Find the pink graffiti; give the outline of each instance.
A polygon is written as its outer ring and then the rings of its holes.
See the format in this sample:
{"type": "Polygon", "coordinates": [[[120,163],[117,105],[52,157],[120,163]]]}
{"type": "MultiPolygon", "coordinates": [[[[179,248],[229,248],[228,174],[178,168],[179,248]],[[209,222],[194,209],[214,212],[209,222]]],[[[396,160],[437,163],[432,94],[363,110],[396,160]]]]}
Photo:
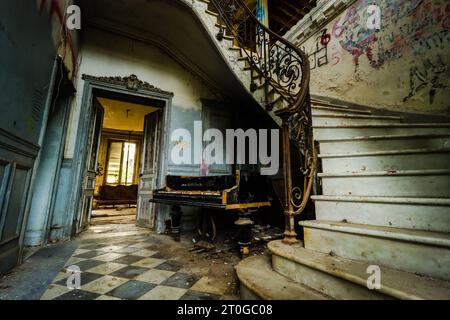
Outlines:
{"type": "Polygon", "coordinates": [[[322,46],[326,46],[330,43],[331,39],[331,35],[327,33],[327,30],[325,29],[322,34],[321,38],[321,42],[322,46]]]}
{"type": "Polygon", "coordinates": [[[339,42],[342,48],[352,55],[354,63],[358,65],[360,56],[366,55],[372,67],[379,68],[388,62],[401,58],[404,52],[411,51],[414,55],[419,55],[436,47],[442,48],[450,39],[448,32],[450,21],[450,4],[444,5],[440,2],[432,0],[412,0],[408,1],[402,0],[395,1],[389,0],[382,0],[378,2],[382,13],[382,29],[380,33],[367,27],[367,7],[373,4],[373,0],[360,0],[348,9],[342,17],[337,19],[332,28],[332,34],[339,42]]]}

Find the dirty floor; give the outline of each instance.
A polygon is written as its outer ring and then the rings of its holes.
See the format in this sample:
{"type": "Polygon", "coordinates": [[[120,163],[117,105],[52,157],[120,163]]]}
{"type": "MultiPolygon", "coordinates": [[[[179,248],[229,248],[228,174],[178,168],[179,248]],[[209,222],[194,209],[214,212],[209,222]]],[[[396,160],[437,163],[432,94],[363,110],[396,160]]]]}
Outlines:
{"type": "Polygon", "coordinates": [[[115,208],[105,208],[94,210],[92,212],[91,225],[108,224],[134,224],[136,217],[136,208],[122,207],[119,206],[115,208]]]}
{"type": "MultiPolygon", "coordinates": [[[[52,247],[42,249],[33,254],[26,263],[7,276],[0,280],[0,299],[78,300],[113,300],[126,299],[133,300],[160,299],[179,300],[239,299],[237,279],[233,267],[241,260],[235,252],[216,250],[206,252],[194,250],[191,234],[184,234],[177,240],[168,235],[160,235],[131,224],[101,224],[92,226],[78,238],[68,243],[73,248],[69,255],[64,248],[66,256],[61,263],[61,252],[52,253],[52,247]],[[26,283],[22,273],[27,273],[30,280],[35,278],[32,260],[43,251],[48,250],[47,254],[42,257],[43,261],[47,258],[41,269],[50,268],[53,273],[50,281],[48,274],[39,281],[26,283]],[[69,290],[66,285],[70,274],[66,269],[71,266],[78,266],[81,271],[81,289],[69,290]],[[36,292],[33,296],[16,293],[19,289],[36,292]],[[61,264],[58,270],[55,265],[61,264]],[[29,266],[24,271],[23,266],[29,266]]],[[[42,274],[43,270],[35,270],[42,274]]]]}

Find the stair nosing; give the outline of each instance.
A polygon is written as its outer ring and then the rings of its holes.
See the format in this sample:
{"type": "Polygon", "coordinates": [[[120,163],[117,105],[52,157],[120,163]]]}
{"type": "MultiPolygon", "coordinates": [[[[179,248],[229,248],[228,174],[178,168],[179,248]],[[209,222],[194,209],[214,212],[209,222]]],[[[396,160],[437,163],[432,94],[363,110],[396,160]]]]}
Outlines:
{"type": "Polygon", "coordinates": [[[450,248],[450,234],[442,232],[417,230],[401,228],[387,227],[348,223],[333,221],[315,220],[313,221],[300,221],[299,224],[304,227],[338,232],[352,234],[356,234],[371,237],[399,240],[402,241],[448,248],[450,248]]]}
{"type": "Polygon", "coordinates": [[[342,105],[330,103],[325,102],[313,101],[315,100],[311,101],[311,104],[314,105],[330,107],[335,107],[345,109],[349,109],[351,108],[345,105],[342,105]]]}
{"type": "Polygon", "coordinates": [[[434,148],[432,149],[415,149],[393,150],[378,151],[368,152],[353,153],[337,154],[319,154],[318,157],[321,158],[341,158],[356,157],[373,156],[396,155],[420,154],[437,153],[446,153],[450,152],[450,148],[434,148]]]}
{"type": "Polygon", "coordinates": [[[330,107],[317,105],[317,106],[312,104],[311,107],[313,109],[330,111],[345,112],[353,113],[358,114],[363,114],[370,115],[373,113],[370,111],[365,111],[354,109],[347,109],[334,107],[330,107]]]}
{"type": "Polygon", "coordinates": [[[344,177],[352,177],[375,176],[410,176],[433,175],[445,175],[450,174],[450,169],[430,169],[428,170],[402,170],[384,171],[362,172],[344,172],[322,173],[317,174],[320,177],[328,178],[337,177],[335,178],[344,177]]]}
{"type": "MultiPolygon", "coordinates": [[[[338,257],[333,257],[324,253],[318,252],[301,247],[297,247],[284,245],[280,240],[269,242],[268,246],[270,251],[274,254],[283,258],[306,266],[331,275],[354,283],[363,287],[367,287],[367,278],[366,274],[362,275],[348,273],[347,270],[354,269],[349,267],[350,263],[362,270],[366,269],[367,263],[362,262],[355,260],[338,257]],[[313,260],[305,257],[317,256],[321,260],[327,260],[331,262],[324,264],[314,262],[313,260]],[[295,251],[305,251],[305,254],[299,253],[296,254],[295,251]],[[329,265],[333,267],[325,267],[329,265]],[[285,251],[289,251],[287,254],[285,251]]],[[[395,298],[402,299],[424,299],[431,298],[417,295],[408,291],[407,288],[403,288],[392,285],[395,281],[386,285],[386,281],[377,291],[395,298]]],[[[440,280],[390,268],[381,265],[381,269],[385,275],[387,270],[393,279],[398,278],[399,275],[404,275],[412,277],[410,283],[419,283],[425,281],[435,283],[440,282],[449,283],[444,280],[440,280]]]]}
{"type": "Polygon", "coordinates": [[[247,278],[245,273],[243,274],[238,271],[242,268],[242,263],[250,263],[254,260],[259,259],[269,259],[269,261],[267,262],[264,261],[262,264],[259,264],[260,268],[265,268],[267,263],[269,264],[271,273],[272,272],[281,279],[284,279],[297,287],[301,291],[308,293],[312,296],[316,296],[315,298],[321,297],[327,299],[331,299],[331,298],[320,292],[303,284],[296,283],[292,283],[290,279],[278,273],[271,267],[270,262],[270,258],[266,256],[253,256],[241,261],[238,265],[235,266],[235,269],[238,275],[239,280],[246,286],[248,290],[252,291],[255,295],[263,299],[267,300],[276,299],[280,299],[280,297],[274,297],[270,295],[262,295],[260,291],[256,290],[259,288],[253,286],[247,278]]]}
{"type": "Polygon", "coordinates": [[[355,115],[349,114],[335,114],[337,115],[329,114],[316,114],[318,115],[313,115],[313,118],[338,118],[359,119],[364,119],[385,120],[403,120],[403,118],[401,117],[391,116],[387,116],[367,115],[361,115],[353,114],[355,115]]]}
{"type": "Polygon", "coordinates": [[[331,128],[331,129],[335,128],[339,129],[352,128],[450,128],[450,124],[446,123],[419,123],[421,124],[413,123],[395,123],[393,124],[366,124],[344,125],[323,125],[313,126],[313,128],[322,128],[327,129],[331,128]]]}
{"type": "Polygon", "coordinates": [[[439,138],[450,138],[450,134],[425,134],[421,135],[420,134],[416,135],[386,135],[364,136],[347,138],[325,139],[317,139],[315,140],[321,143],[326,142],[324,143],[331,142],[355,141],[368,140],[380,140],[403,139],[421,139],[428,138],[432,139],[439,138]]]}
{"type": "Polygon", "coordinates": [[[446,206],[450,206],[450,198],[424,198],[402,197],[382,197],[360,196],[338,196],[318,195],[314,195],[310,198],[315,201],[345,202],[354,202],[377,203],[389,203],[396,204],[419,205],[425,205],[446,206]]]}

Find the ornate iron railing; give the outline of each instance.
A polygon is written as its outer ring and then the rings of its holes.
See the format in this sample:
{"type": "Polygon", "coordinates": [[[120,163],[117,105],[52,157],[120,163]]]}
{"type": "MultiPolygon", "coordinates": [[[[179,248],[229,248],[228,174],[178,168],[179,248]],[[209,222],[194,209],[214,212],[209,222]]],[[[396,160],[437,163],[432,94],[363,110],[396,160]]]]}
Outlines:
{"type": "Polygon", "coordinates": [[[308,57],[303,51],[262,24],[242,0],[210,0],[219,15],[219,22],[222,27],[216,38],[220,41],[225,35],[232,36],[235,45],[241,48],[243,53],[247,56],[252,76],[251,90],[255,91],[259,86],[253,80],[259,78],[262,83],[260,87],[264,88],[266,95],[266,109],[275,113],[282,121],[285,188],[284,211],[286,218],[285,243],[297,243],[294,221],[294,217],[304,211],[311,193],[316,167],[316,156],[312,132],[311,104],[309,92],[310,68],[308,57]],[[291,140],[300,150],[301,165],[300,169],[304,177],[303,187],[293,186],[290,146],[291,140]],[[269,101],[268,97],[273,94],[279,96],[269,101]],[[252,74],[256,73],[256,78],[252,74]],[[278,105],[282,106],[274,109],[278,105]]]}

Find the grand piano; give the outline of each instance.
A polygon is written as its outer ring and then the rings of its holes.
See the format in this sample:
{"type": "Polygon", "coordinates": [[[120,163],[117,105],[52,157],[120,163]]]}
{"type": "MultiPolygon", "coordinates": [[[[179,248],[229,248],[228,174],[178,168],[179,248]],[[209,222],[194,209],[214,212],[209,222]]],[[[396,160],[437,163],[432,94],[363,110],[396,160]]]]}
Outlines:
{"type": "MultiPolygon", "coordinates": [[[[268,185],[265,177],[255,174],[236,170],[235,175],[211,176],[196,177],[186,176],[166,176],[165,187],[153,191],[151,202],[174,206],[172,212],[176,212],[180,206],[187,206],[221,210],[228,212],[237,212],[239,217],[235,224],[240,228],[239,237],[239,244],[243,255],[248,254],[250,241],[250,230],[253,223],[249,217],[253,213],[263,207],[267,207],[271,205],[268,194],[268,185]]],[[[215,234],[215,226],[213,217],[208,217],[211,221],[215,234]]],[[[214,239],[215,235],[214,233],[210,238],[214,239]]]]}
{"type": "Polygon", "coordinates": [[[258,175],[244,174],[243,176],[239,170],[233,175],[196,177],[184,176],[166,176],[166,182],[164,187],[153,192],[152,202],[166,204],[173,204],[186,206],[203,207],[227,210],[239,210],[256,209],[263,207],[270,206],[270,202],[268,198],[266,182],[264,178],[258,175]]]}

